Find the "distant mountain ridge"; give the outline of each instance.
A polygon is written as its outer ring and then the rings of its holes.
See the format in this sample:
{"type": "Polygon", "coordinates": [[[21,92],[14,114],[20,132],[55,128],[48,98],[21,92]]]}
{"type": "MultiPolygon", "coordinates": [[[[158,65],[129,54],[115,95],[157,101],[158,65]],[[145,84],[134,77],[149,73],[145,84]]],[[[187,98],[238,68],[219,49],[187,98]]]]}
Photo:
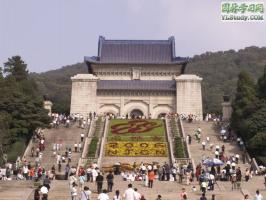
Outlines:
{"type": "MultiPolygon", "coordinates": [[[[194,56],[190,61],[186,68],[186,74],[197,74],[203,78],[202,87],[204,110],[205,113],[217,113],[221,112],[221,104],[223,95],[229,95],[232,99],[235,92],[238,75],[241,70],[245,70],[251,73],[253,77],[257,79],[263,72],[264,68],[266,65],[266,47],[259,48],[259,47],[252,46],[238,51],[233,50],[214,52],[207,52],[203,54],[194,56]]],[[[71,92],[71,82],[70,77],[80,73],[87,73],[87,68],[85,63],[78,63],[71,65],[65,66],[59,69],[49,71],[42,73],[32,73],[31,75],[36,81],[42,93],[50,98],[53,102],[55,111],[60,112],[69,112],[71,92]]]]}

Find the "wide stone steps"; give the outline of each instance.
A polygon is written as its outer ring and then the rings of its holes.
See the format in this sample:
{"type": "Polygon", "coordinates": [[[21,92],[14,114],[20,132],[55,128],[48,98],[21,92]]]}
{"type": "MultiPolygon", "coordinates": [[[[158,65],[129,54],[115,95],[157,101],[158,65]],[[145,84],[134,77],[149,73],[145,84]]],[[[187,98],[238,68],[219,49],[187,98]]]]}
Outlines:
{"type": "MultiPolygon", "coordinates": [[[[67,163],[67,157],[65,163],[62,163],[61,168],[61,172],[58,172],[58,167],[56,163],[56,159],[53,155],[53,144],[56,143],[60,143],[63,145],[62,146],[58,152],[62,155],[65,155],[66,146],[67,147],[72,149],[72,157],[71,161],[70,166],[77,166],[78,164],[79,159],[81,156],[82,152],[79,152],[75,153],[74,150],[74,144],[80,142],[80,133],[83,132],[87,131],[87,129],[80,129],[76,123],[68,128],[64,127],[54,128],[50,129],[46,129],[44,130],[45,142],[45,150],[42,152],[43,154],[41,162],[41,166],[45,168],[47,170],[51,170],[52,166],[55,165],[57,175],[58,174],[62,174],[64,173],[64,169],[67,163]]],[[[31,157],[31,153],[29,152],[26,156],[26,160],[30,162],[33,166],[35,163],[35,157],[31,157]]],[[[38,143],[32,143],[36,150],[37,146],[38,148],[38,143]]]]}
{"type": "MultiPolygon", "coordinates": [[[[186,185],[185,183],[181,184],[176,182],[160,181],[155,180],[153,189],[144,186],[143,182],[139,181],[131,182],[133,184],[133,188],[137,188],[140,193],[144,195],[147,200],[151,200],[156,199],[157,195],[160,194],[162,195],[164,200],[168,200],[179,199],[179,195],[183,187],[188,193],[189,199],[199,199],[201,194],[200,189],[198,183],[195,182],[191,185],[186,185]],[[192,185],[196,185],[197,191],[195,192],[191,192],[192,185]]],[[[49,199],[64,200],[71,199],[70,189],[69,188],[68,181],[57,181],[57,180],[52,183],[51,189],[49,192],[49,199]]],[[[216,195],[216,200],[228,200],[230,195],[230,200],[237,200],[243,198],[239,190],[230,191],[232,190],[221,191],[217,186],[215,192],[208,191],[207,196],[208,200],[214,192],[216,195]],[[228,193],[225,197],[224,192],[228,193]]],[[[119,189],[122,195],[127,188],[127,186],[130,182],[122,180],[121,176],[115,176],[113,191],[114,192],[108,193],[110,199],[112,199],[114,195],[115,190],[119,189]]],[[[92,192],[91,200],[96,200],[98,196],[97,192],[97,188],[95,183],[87,183],[86,181],[85,185],[89,187],[92,192]]],[[[107,189],[107,184],[108,183],[104,182],[103,189],[107,189]]],[[[78,188],[78,193],[80,197],[80,191],[78,188]]]]}
{"type": "Polygon", "coordinates": [[[28,199],[29,196],[33,190],[33,185],[32,181],[17,181],[13,180],[15,181],[0,181],[0,200],[22,200],[28,199]]]}

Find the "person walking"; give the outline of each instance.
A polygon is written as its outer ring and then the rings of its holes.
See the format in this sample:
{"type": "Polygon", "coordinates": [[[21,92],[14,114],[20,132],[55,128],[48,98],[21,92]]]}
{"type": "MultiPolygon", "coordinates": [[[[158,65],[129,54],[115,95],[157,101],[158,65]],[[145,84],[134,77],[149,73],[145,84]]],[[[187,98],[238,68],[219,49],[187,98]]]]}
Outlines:
{"type": "Polygon", "coordinates": [[[40,191],[42,196],[42,200],[48,200],[48,188],[47,187],[43,185],[40,189],[40,191]]]}
{"type": "Polygon", "coordinates": [[[46,175],[43,181],[43,184],[49,191],[51,182],[50,180],[48,176],[49,175],[46,175]]]}
{"type": "Polygon", "coordinates": [[[100,200],[109,200],[109,196],[107,194],[107,190],[104,189],[102,192],[103,193],[100,193],[97,199],[100,200]]]}
{"type": "Polygon", "coordinates": [[[126,190],[125,191],[123,195],[124,199],[127,200],[135,200],[135,194],[134,196],[135,192],[132,187],[132,184],[128,184],[128,189],[126,190]]]}
{"type": "Polygon", "coordinates": [[[97,188],[98,193],[99,195],[102,191],[103,182],[104,178],[102,174],[100,172],[96,178],[97,188]]]}
{"type": "Polygon", "coordinates": [[[153,187],[153,182],[155,178],[155,175],[153,170],[152,170],[148,172],[148,187],[151,188],[153,187]]]}
{"type": "Polygon", "coordinates": [[[137,188],[134,188],[134,200],[140,200],[141,199],[141,195],[138,191],[137,188]]]}
{"type": "Polygon", "coordinates": [[[206,195],[205,197],[205,193],[202,193],[202,197],[201,195],[200,200],[207,200],[206,195]]]}
{"type": "Polygon", "coordinates": [[[35,189],[34,194],[34,200],[40,200],[41,196],[41,191],[40,193],[41,186],[39,186],[39,187],[35,189]]]}
{"type": "Polygon", "coordinates": [[[122,197],[120,195],[120,191],[118,190],[115,191],[115,197],[114,195],[113,200],[122,200],[122,197]]]}
{"type": "Polygon", "coordinates": [[[255,196],[255,198],[253,199],[258,200],[263,200],[263,196],[260,194],[259,190],[257,190],[255,196]]]}
{"type": "Polygon", "coordinates": [[[113,175],[111,170],[107,176],[106,175],[107,185],[107,192],[112,192],[113,183],[114,175],[113,175]]]}
{"type": "Polygon", "coordinates": [[[81,193],[81,199],[79,200],[89,200],[92,192],[91,192],[87,186],[86,185],[81,193]]]}
{"type": "Polygon", "coordinates": [[[71,196],[72,200],[77,200],[77,185],[75,182],[72,184],[71,191],[71,196]]]}

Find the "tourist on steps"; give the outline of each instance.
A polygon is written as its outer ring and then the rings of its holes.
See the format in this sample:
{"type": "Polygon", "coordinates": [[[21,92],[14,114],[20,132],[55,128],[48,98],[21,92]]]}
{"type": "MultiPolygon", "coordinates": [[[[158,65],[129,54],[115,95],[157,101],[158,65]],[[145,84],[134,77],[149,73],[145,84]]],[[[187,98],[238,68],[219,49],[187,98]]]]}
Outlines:
{"type": "Polygon", "coordinates": [[[107,192],[112,192],[113,184],[114,184],[113,179],[114,181],[114,174],[113,176],[112,172],[111,170],[107,176],[106,175],[107,185],[107,192]]]}
{"type": "Polygon", "coordinates": [[[102,191],[103,182],[104,178],[102,174],[100,172],[96,178],[97,188],[98,193],[99,195],[102,191]]]}

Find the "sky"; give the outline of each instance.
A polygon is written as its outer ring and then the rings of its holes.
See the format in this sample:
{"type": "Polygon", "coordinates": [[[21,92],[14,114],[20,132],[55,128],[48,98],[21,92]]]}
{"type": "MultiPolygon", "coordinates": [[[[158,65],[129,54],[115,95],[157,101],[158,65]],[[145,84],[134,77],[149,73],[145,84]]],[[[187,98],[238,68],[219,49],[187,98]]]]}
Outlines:
{"type": "Polygon", "coordinates": [[[98,38],[101,35],[108,39],[167,39],[171,36],[175,36],[176,52],[176,56],[189,56],[198,55],[207,51],[216,51],[234,49],[236,50],[255,45],[261,47],[266,46],[266,22],[221,22],[220,0],[102,0],[0,0],[0,67],[10,57],[19,54],[28,65],[29,72],[42,72],[59,68],[63,66],[82,62],[85,56],[93,56],[97,55],[98,38]]]}

